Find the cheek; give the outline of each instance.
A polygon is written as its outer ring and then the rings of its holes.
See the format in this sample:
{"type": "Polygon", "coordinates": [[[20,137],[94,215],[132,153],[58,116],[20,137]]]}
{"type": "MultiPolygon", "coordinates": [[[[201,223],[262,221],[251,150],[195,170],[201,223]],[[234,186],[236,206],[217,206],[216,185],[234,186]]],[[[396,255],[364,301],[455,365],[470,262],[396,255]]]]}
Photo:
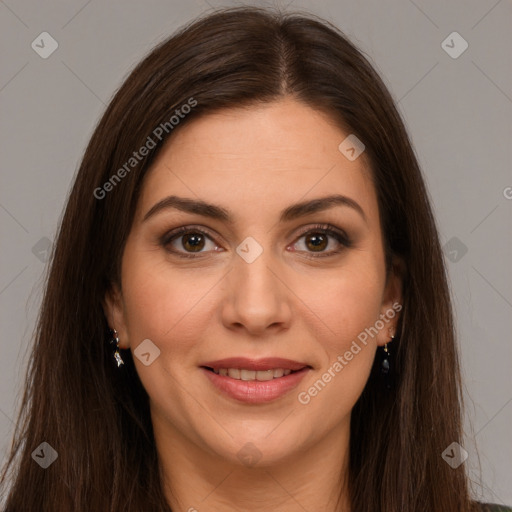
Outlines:
{"type": "Polygon", "coordinates": [[[355,265],[347,265],[338,272],[330,274],[328,279],[319,282],[316,292],[309,295],[313,300],[312,309],[319,312],[321,317],[328,329],[331,350],[343,350],[362,332],[374,325],[379,316],[382,304],[382,298],[384,283],[384,276],[377,262],[366,258],[359,258],[361,264],[355,265]]]}
{"type": "Polygon", "coordinates": [[[372,330],[380,316],[382,295],[384,280],[380,267],[376,262],[360,257],[361,265],[347,266],[333,277],[332,273],[329,279],[317,284],[322,287],[323,292],[318,288],[316,293],[310,295],[314,302],[307,305],[319,313],[318,328],[316,338],[323,351],[322,366],[313,382],[308,382],[308,389],[302,389],[307,395],[301,403],[313,402],[327,414],[337,418],[351,409],[360,395],[368,379],[375,355],[376,341],[372,330]],[[337,408],[330,408],[327,404],[336,402],[337,408]]]}
{"type": "Polygon", "coordinates": [[[194,279],[193,270],[187,271],[172,269],[168,263],[159,258],[146,254],[132,254],[126,258],[123,285],[123,290],[125,310],[125,317],[130,338],[134,344],[145,338],[155,339],[155,343],[165,344],[165,339],[176,338],[175,333],[186,329],[190,322],[189,318],[201,310],[206,295],[218,278],[214,276],[209,277],[202,274],[200,279],[194,279]]]}
{"type": "Polygon", "coordinates": [[[197,358],[191,355],[197,350],[197,342],[202,326],[197,320],[211,318],[210,312],[205,312],[206,294],[219,278],[195,280],[192,275],[181,271],[171,270],[169,265],[142,255],[132,254],[127,258],[123,283],[124,309],[127,330],[132,354],[143,340],[150,339],[161,352],[150,365],[146,366],[134,356],[134,362],[140,379],[155,407],[162,414],[168,415],[169,396],[173,397],[174,405],[184,419],[187,415],[189,396],[200,396],[200,390],[194,388],[193,382],[187,392],[183,395],[183,381],[197,358]]]}
{"type": "Polygon", "coordinates": [[[374,294],[360,288],[338,287],[337,291],[332,291],[326,304],[325,321],[332,332],[316,339],[322,350],[321,366],[312,378],[302,386],[297,395],[297,401],[305,407],[304,414],[322,417],[325,425],[337,424],[346,418],[359,398],[368,380],[375,356],[376,346],[375,340],[368,332],[369,327],[373,326],[379,317],[379,302],[374,294]],[[353,291],[352,295],[343,292],[353,291]]]}

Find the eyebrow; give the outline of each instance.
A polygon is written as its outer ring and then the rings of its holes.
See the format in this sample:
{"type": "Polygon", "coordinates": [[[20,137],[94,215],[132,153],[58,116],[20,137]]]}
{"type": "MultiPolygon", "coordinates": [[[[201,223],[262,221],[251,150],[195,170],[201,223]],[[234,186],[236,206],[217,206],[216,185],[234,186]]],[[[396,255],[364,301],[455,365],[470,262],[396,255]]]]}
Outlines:
{"type": "MultiPolygon", "coordinates": [[[[190,199],[171,195],[161,200],[151,207],[149,211],[144,215],[142,222],[162,211],[169,209],[176,209],[185,212],[199,215],[226,222],[230,224],[234,224],[234,219],[230,211],[220,206],[208,203],[201,200],[190,199]]],[[[365,222],[368,222],[364,211],[360,205],[354,200],[349,197],[342,195],[336,194],[294,204],[284,209],[281,213],[280,218],[280,222],[287,222],[305,216],[332,208],[336,206],[344,206],[352,209],[359,213],[365,222]]]]}

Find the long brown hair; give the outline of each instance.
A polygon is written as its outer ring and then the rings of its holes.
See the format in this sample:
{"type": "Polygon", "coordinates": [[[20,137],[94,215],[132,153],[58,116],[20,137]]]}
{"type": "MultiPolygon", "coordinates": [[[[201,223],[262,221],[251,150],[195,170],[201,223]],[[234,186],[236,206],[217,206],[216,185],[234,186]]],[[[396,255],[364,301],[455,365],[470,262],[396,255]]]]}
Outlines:
{"type": "Polygon", "coordinates": [[[191,120],[218,109],[273,101],[287,95],[328,113],[346,133],[353,133],[365,144],[377,193],[388,264],[396,254],[405,262],[403,307],[394,348],[395,387],[391,392],[383,387],[374,370],[352,412],[349,485],[353,512],[465,512],[472,510],[464,464],[453,470],[440,456],[451,442],[462,442],[462,391],[449,292],[437,229],[420,169],[402,120],[387,89],[362,52],[335,27],[311,15],[290,14],[245,7],[220,10],[193,22],[156,47],[131,73],[115,95],[92,135],[71,191],[54,248],[12,448],[0,482],[5,486],[9,473],[12,481],[5,512],[109,511],[113,512],[170,511],[162,490],[147,395],[139,379],[129,350],[122,353],[126,365],[119,370],[113,361],[102,302],[109,285],[120,280],[120,263],[144,176],[165,140],[191,120]],[[45,470],[35,463],[30,454],[44,441],[58,452],[58,459],[45,470]],[[148,143],[148,136],[156,144],[147,155],[127,165],[134,152],[148,143]],[[185,104],[193,105],[174,127],[169,118],[185,104]],[[159,139],[154,132],[158,126],[166,126],[159,139]]]}

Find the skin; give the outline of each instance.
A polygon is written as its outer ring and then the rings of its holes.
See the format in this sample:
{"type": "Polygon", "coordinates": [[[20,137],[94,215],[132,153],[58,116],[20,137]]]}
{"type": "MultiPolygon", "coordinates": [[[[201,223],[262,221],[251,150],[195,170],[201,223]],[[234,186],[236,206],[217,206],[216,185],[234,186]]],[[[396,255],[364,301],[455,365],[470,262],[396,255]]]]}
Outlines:
{"type": "Polygon", "coordinates": [[[110,323],[119,333],[121,348],[133,350],[147,338],[160,349],[160,355],[147,367],[134,356],[135,367],[150,398],[151,414],[166,492],[173,510],[274,511],[291,512],[309,510],[350,511],[350,504],[344,486],[340,508],[335,506],[341,483],[347,480],[350,414],[368,379],[377,346],[386,344],[395,331],[398,313],[364,347],[306,406],[298,401],[297,394],[311,387],[363,332],[401,300],[401,280],[397,271],[386,277],[382,236],[376,194],[364,154],[350,162],[337,148],[346,135],[328,116],[289,97],[269,104],[227,110],[197,118],[178,130],[164,147],[144,181],[132,228],[122,257],[121,288],[114,286],[105,299],[105,311],[110,323]],[[220,394],[199,367],[202,363],[231,356],[284,357],[313,366],[296,390],[270,403],[253,405],[239,402],[220,394]],[[163,210],[143,222],[144,215],[159,201],[170,194],[214,203],[232,211],[234,224],[172,209],[163,210]],[[362,207],[367,221],[351,207],[339,206],[284,223],[277,221],[281,210],[297,202],[335,194],[347,195],[362,207]],[[308,227],[327,222],[347,233],[354,243],[346,248],[329,235],[319,251],[324,254],[340,250],[339,254],[307,260],[317,254],[308,227]],[[175,228],[191,225],[208,230],[210,238],[201,238],[200,254],[193,252],[182,234],[164,248],[158,239],[175,228]],[[250,265],[235,252],[238,245],[250,235],[263,247],[263,253],[250,265]],[[236,454],[249,442],[256,446],[261,458],[255,466],[246,465],[236,454]],[[197,259],[179,258],[169,249],[197,255],[197,259]]]}

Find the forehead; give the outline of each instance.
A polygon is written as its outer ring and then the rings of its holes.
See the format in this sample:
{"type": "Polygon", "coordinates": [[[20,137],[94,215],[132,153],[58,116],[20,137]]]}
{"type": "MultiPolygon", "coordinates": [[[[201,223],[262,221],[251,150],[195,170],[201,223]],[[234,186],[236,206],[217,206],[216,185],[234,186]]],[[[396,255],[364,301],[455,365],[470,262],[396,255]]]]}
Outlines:
{"type": "Polygon", "coordinates": [[[351,197],[371,213],[377,206],[369,167],[364,153],[354,161],[350,161],[339,149],[339,145],[349,134],[342,131],[328,115],[289,98],[271,103],[218,111],[192,120],[173,135],[162,149],[145,179],[139,202],[138,215],[143,215],[154,203],[170,194],[205,200],[224,205],[238,215],[260,216],[263,208],[280,211],[289,204],[337,193],[351,197]]]}

